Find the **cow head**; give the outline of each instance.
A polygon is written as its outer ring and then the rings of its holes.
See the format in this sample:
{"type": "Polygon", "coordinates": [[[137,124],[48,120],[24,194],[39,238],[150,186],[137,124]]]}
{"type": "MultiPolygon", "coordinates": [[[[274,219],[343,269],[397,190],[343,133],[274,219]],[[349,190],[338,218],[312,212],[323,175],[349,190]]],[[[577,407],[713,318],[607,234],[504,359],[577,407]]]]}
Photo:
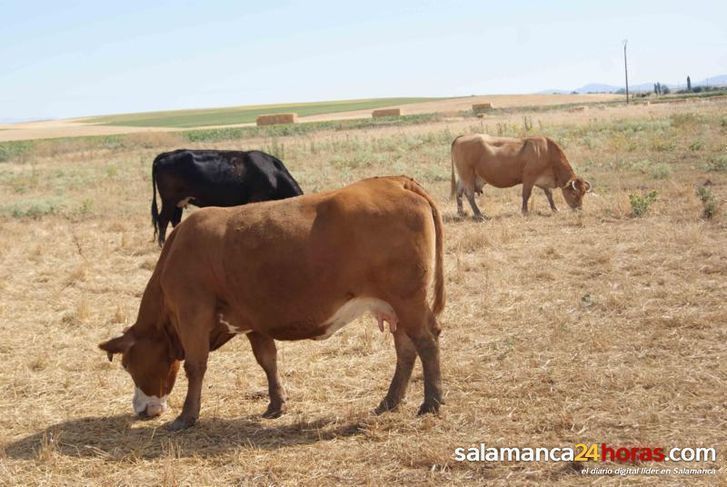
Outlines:
{"type": "Polygon", "coordinates": [[[163,334],[159,336],[136,336],[133,326],[120,336],[99,344],[99,348],[107,352],[109,361],[111,362],[114,354],[122,354],[122,366],[130,374],[135,385],[135,391],[132,403],[134,412],[142,417],[151,417],[158,416],[167,409],[167,398],[173,388],[180,363],[167,336],[163,334]]]}
{"type": "Polygon", "coordinates": [[[576,177],[571,179],[561,188],[563,193],[564,198],[569,206],[573,209],[581,209],[583,196],[587,193],[592,191],[592,187],[591,183],[579,177],[576,177]]]}

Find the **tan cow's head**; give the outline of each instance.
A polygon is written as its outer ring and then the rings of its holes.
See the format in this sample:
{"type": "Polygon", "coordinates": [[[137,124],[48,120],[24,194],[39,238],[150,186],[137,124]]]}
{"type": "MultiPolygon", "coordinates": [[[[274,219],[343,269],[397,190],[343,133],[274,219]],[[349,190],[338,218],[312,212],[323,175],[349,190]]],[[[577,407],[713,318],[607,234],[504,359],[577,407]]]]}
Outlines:
{"type": "Polygon", "coordinates": [[[592,187],[591,183],[580,177],[571,179],[561,188],[563,193],[564,198],[569,206],[573,209],[581,209],[583,196],[587,193],[592,191],[592,187]]]}
{"type": "Polygon", "coordinates": [[[114,354],[122,354],[122,365],[132,377],[135,385],[135,391],[132,402],[134,412],[142,417],[153,417],[159,415],[167,409],[167,398],[174,386],[180,363],[168,338],[164,335],[157,337],[135,336],[133,327],[125,331],[123,335],[99,344],[99,348],[107,352],[108,358],[111,362],[114,354]]]}

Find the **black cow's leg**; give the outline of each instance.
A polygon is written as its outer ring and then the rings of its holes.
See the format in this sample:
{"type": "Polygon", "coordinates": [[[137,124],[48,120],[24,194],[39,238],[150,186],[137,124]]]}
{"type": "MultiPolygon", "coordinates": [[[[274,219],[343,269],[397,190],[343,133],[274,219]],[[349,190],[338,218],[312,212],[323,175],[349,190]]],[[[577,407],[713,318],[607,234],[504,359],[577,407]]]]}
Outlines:
{"type": "Polygon", "coordinates": [[[270,402],[266,410],[263,414],[263,418],[276,418],[281,416],[285,410],[285,395],[277,369],[277,352],[275,343],[273,339],[252,331],[247,336],[251,344],[253,352],[258,363],[266,373],[269,389],[270,402]]]}
{"type": "MultiPolygon", "coordinates": [[[[158,226],[159,230],[158,235],[158,242],[161,247],[163,245],[165,240],[167,227],[169,223],[173,218],[175,214],[175,210],[180,210],[172,200],[162,200],[162,208],[160,214],[159,213],[158,226]]],[[[181,219],[181,212],[180,217],[181,219]]]]}
{"type": "Polygon", "coordinates": [[[184,209],[179,207],[175,207],[173,214],[171,218],[171,223],[173,227],[175,227],[180,223],[182,216],[183,210],[184,209]]]}
{"type": "Polygon", "coordinates": [[[376,409],[374,413],[378,414],[396,409],[403,399],[410,379],[417,354],[415,347],[411,340],[407,335],[403,328],[399,327],[394,333],[394,337],[397,360],[395,371],[387,394],[376,409]]]}
{"type": "Polygon", "coordinates": [[[543,190],[547,198],[550,207],[553,212],[558,212],[558,210],[554,203],[552,191],[550,188],[543,188],[543,190]]]}

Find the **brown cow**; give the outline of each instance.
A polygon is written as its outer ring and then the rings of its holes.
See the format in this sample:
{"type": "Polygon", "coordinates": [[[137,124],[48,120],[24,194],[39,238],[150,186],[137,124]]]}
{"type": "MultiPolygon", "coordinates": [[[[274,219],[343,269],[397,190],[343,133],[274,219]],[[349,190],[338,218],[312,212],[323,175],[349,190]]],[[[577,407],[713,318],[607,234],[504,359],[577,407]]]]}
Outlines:
{"type": "Polygon", "coordinates": [[[481,193],[483,185],[488,184],[498,188],[504,188],[522,184],[522,214],[528,215],[528,202],[533,186],[542,188],[553,212],[558,211],[553,200],[551,188],[561,188],[564,197],[569,206],[574,209],[581,209],[583,195],[591,190],[591,184],[576,175],[561,148],[549,138],[537,136],[520,139],[474,134],[457,137],[452,143],[451,154],[452,169],[451,178],[451,196],[456,196],[458,215],[464,215],[462,195],[466,196],[476,219],[485,219],[474,199],[475,193],[481,193]],[[457,183],[454,170],[461,180],[457,183]]]}
{"type": "Polygon", "coordinates": [[[388,321],[394,337],[397,359],[391,386],[376,411],[382,412],[396,408],[403,398],[417,354],[422,361],[424,374],[424,401],[418,413],[437,412],[442,402],[438,338],[440,331],[436,318],[445,305],[443,274],[443,242],[441,216],[431,197],[413,180],[405,177],[370,178],[336,191],[232,208],[207,208],[195,212],[174,230],[165,245],[143,295],[136,323],[121,336],[98,345],[109,354],[122,353],[122,364],[135,381],[134,411],[143,416],[156,416],[166,409],[166,399],[173,387],[181,360],[190,384],[181,414],[169,427],[174,431],[191,426],[198,419],[203,378],[209,354],[237,334],[246,334],[256,358],[268,377],[270,402],[264,417],[278,417],[284,410],[285,398],[276,367],[276,340],[325,339],[346,324],[370,310],[379,321],[388,321]],[[427,300],[428,286],[434,281],[434,297],[431,306],[427,300]]]}

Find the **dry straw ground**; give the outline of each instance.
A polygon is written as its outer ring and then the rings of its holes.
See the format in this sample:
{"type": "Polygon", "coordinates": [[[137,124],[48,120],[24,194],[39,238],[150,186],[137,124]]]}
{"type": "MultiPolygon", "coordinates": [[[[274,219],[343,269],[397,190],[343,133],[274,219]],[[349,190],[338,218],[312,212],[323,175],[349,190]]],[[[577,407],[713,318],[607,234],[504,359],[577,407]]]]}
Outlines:
{"type": "Polygon", "coordinates": [[[581,443],[719,448],[718,461],[699,465],[721,469],[717,477],[660,477],[665,484],[712,484],[725,481],[727,234],[724,206],[708,221],[694,189],[708,179],[718,205],[727,196],[727,101],[596,109],[576,113],[554,112],[446,120],[419,125],[315,134],[271,140],[231,141],[197,146],[270,149],[280,155],[308,193],[336,187],[369,175],[406,173],[418,179],[438,201],[446,219],[446,270],[449,302],[443,314],[442,359],[447,404],[439,417],[414,417],[423,392],[420,368],[416,369],[407,404],[398,412],[377,417],[370,413],[385,392],[394,367],[393,341],[368,318],[355,322],[325,342],[280,343],[281,365],[291,412],[276,421],[259,418],[266,405],[264,376],[244,339],[235,339],[212,355],[204,389],[201,421],[190,431],[169,435],[162,426],[180,410],[187,383],[182,378],[171,398],[172,410],[160,419],[139,423],[130,416],[131,381],[117,362],[110,364],[95,345],[133,322],[141,293],[159,254],[149,225],[150,165],[154,154],[183,144],[174,133],[136,136],[130,144],[105,147],[66,142],[0,165],[0,450],[0,484],[178,485],[258,484],[297,485],[416,483],[488,484],[493,483],[653,483],[655,478],[583,478],[572,465],[553,463],[459,463],[453,460],[453,449],[478,445],[563,447],[581,443]],[[579,172],[592,181],[598,196],[588,196],[582,214],[568,212],[560,195],[556,199],[563,212],[551,216],[542,193],[534,194],[534,210],[529,218],[520,217],[518,189],[486,190],[479,204],[493,219],[485,223],[457,219],[449,199],[449,143],[455,134],[482,131],[515,135],[528,130],[553,135],[564,147],[579,172]],[[657,199],[643,217],[632,217],[628,195],[657,190],[657,199]]]}

